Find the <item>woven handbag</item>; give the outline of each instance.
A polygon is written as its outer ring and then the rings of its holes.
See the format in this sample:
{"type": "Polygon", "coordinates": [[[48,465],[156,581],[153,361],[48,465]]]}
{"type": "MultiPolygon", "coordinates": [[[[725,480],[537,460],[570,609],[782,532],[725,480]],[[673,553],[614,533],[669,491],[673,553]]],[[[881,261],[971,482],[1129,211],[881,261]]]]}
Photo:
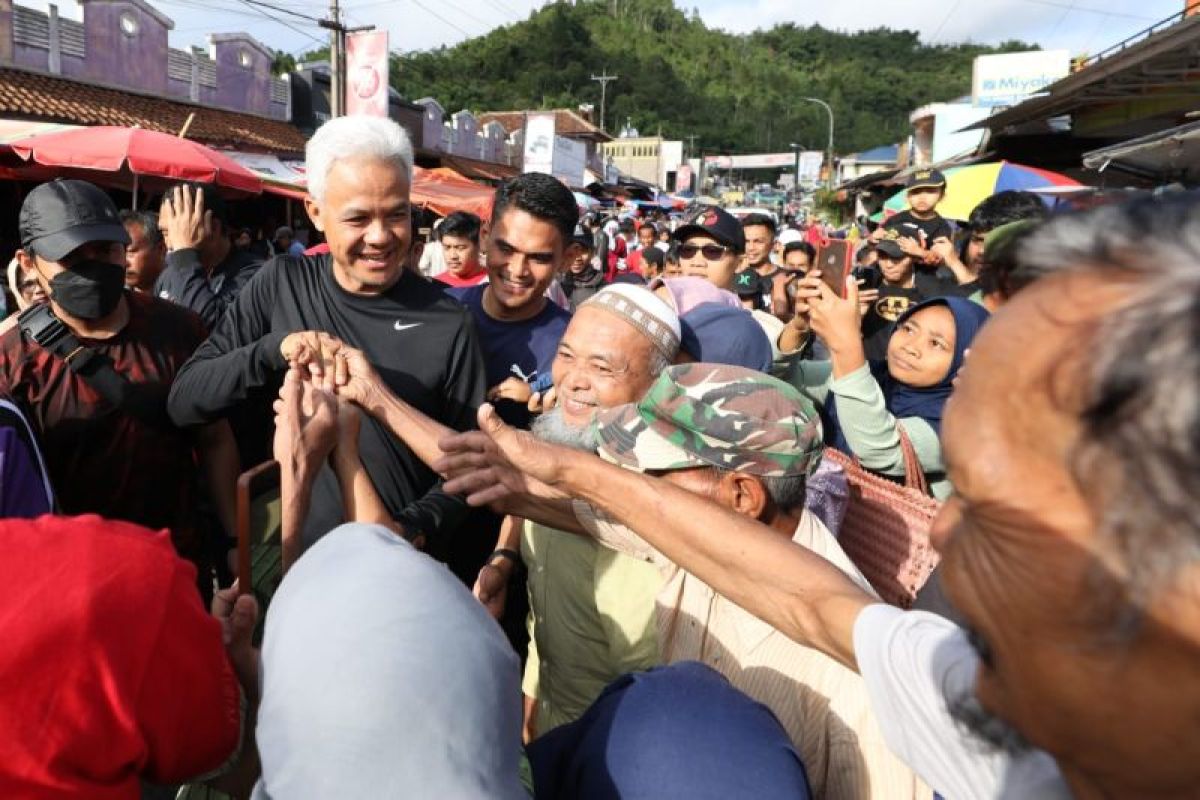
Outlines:
{"type": "Polygon", "coordinates": [[[849,487],[849,498],[844,519],[838,537],[839,544],[886,603],[906,608],[911,607],[918,591],[928,579],[940,557],[929,541],[929,529],[942,504],[928,494],[928,485],[914,449],[902,427],[898,427],[905,468],[905,484],[901,485],[864,469],[857,460],[833,448],[826,448],[824,456],[843,467],[849,487]]]}

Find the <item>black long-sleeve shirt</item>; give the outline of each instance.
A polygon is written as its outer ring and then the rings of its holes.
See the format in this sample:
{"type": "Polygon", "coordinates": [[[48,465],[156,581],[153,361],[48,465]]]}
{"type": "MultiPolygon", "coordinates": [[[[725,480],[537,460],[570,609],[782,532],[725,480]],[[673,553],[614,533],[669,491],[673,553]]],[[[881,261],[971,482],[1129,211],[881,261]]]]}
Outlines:
{"type": "MultiPolygon", "coordinates": [[[[279,349],[288,333],[310,330],[326,332],[363,351],[390,389],[418,410],[452,428],[464,430],[474,426],[476,410],[485,397],[486,379],[480,348],[469,312],[428,282],[407,271],[391,289],[379,296],[356,296],[343,290],[333,276],[330,256],[280,257],[269,260],[241,291],[210,336],[176,377],[167,405],[172,419],[184,426],[218,418],[243,401],[268,402],[265,389],[277,389],[287,365],[279,349]]],[[[365,416],[360,437],[361,458],[374,485],[391,514],[410,530],[423,532],[432,540],[453,530],[467,509],[462,499],[442,492],[435,476],[385,425],[365,416]]],[[[340,495],[328,469],[314,487],[305,538],[309,542],[342,521],[340,495]]]]}
{"type": "Polygon", "coordinates": [[[165,267],[154,284],[154,295],[190,309],[199,315],[210,330],[216,326],[222,314],[245,285],[261,267],[262,260],[248,251],[231,248],[225,259],[215,267],[210,277],[206,272],[196,249],[188,248],[168,253],[165,267]]]}

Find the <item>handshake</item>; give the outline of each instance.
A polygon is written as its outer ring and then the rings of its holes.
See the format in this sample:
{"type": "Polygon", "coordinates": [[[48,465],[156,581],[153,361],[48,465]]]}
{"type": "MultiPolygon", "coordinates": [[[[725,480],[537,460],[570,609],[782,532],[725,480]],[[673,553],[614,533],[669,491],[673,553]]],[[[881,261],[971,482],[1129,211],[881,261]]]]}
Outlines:
{"type": "Polygon", "coordinates": [[[325,333],[306,331],[290,334],[283,340],[280,349],[288,364],[288,370],[278,398],[273,407],[275,415],[274,456],[281,466],[281,479],[286,482],[292,478],[299,486],[309,482],[332,455],[335,469],[342,460],[349,465],[358,461],[358,435],[361,424],[359,408],[365,408],[380,395],[380,379],[362,352],[325,333]]]}

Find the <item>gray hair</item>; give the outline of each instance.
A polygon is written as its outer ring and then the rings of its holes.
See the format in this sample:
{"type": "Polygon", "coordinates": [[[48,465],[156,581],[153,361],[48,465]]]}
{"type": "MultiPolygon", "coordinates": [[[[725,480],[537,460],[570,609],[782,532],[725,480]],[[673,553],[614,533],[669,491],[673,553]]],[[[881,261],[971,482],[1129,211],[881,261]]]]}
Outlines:
{"type": "Polygon", "coordinates": [[[1054,218],[1024,242],[1019,252],[1020,266],[1034,276],[1061,271],[1117,271],[1131,277],[1131,298],[1098,321],[1086,347],[1094,360],[1087,366],[1081,437],[1071,457],[1071,469],[1099,520],[1099,533],[1122,557],[1130,572],[1128,592],[1134,607],[1123,610],[1135,614],[1179,568],[1200,560],[1200,506],[1194,494],[1200,469],[1200,243],[1200,197],[1189,195],[1147,199],[1054,218]]]}
{"type": "Polygon", "coordinates": [[[309,194],[319,202],[323,200],[329,171],[338,160],[352,158],[374,158],[393,162],[402,169],[411,182],[413,168],[413,150],[408,135],[397,123],[387,118],[360,116],[347,116],[332,119],[322,125],[309,140],[306,146],[306,165],[309,194]]]}
{"type": "Polygon", "coordinates": [[[147,211],[123,210],[119,214],[120,222],[124,225],[136,224],[141,227],[144,239],[149,246],[156,247],[164,242],[163,236],[158,224],[158,215],[147,211]]]}
{"type": "MultiPolygon", "coordinates": [[[[803,475],[771,476],[763,476],[753,475],[762,485],[773,504],[782,511],[793,511],[804,508],[807,497],[807,477],[803,475]]],[[[716,467],[706,467],[713,480],[719,480],[732,471],[716,467]]]]}

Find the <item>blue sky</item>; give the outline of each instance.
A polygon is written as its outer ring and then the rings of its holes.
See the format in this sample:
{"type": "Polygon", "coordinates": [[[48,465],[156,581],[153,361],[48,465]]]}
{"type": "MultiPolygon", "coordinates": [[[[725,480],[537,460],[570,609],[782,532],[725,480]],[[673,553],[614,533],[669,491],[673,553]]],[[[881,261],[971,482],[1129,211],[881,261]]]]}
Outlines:
{"type": "MultiPolygon", "coordinates": [[[[942,42],[971,41],[992,43],[1015,38],[1038,43],[1045,48],[1067,48],[1074,54],[1094,53],[1182,9],[1185,0],[922,0],[842,0],[836,2],[805,0],[678,0],[684,8],[696,7],[708,25],[740,33],[786,21],[802,25],[818,23],[830,28],[850,30],[883,26],[918,30],[925,41],[942,42]]],[[[372,24],[389,29],[392,49],[413,50],[452,44],[526,17],[531,9],[544,4],[539,0],[342,0],[349,24],[372,24]]],[[[327,39],[325,32],[296,14],[317,18],[326,14],[329,3],[318,0],[261,0],[293,14],[252,6],[241,0],[148,0],[177,23],[171,35],[171,46],[203,45],[209,32],[247,31],[273,48],[300,53],[327,39]]],[[[81,8],[71,0],[60,0],[61,14],[78,19],[81,8]]],[[[45,8],[46,2],[17,0],[18,4],[45,8]]]]}

